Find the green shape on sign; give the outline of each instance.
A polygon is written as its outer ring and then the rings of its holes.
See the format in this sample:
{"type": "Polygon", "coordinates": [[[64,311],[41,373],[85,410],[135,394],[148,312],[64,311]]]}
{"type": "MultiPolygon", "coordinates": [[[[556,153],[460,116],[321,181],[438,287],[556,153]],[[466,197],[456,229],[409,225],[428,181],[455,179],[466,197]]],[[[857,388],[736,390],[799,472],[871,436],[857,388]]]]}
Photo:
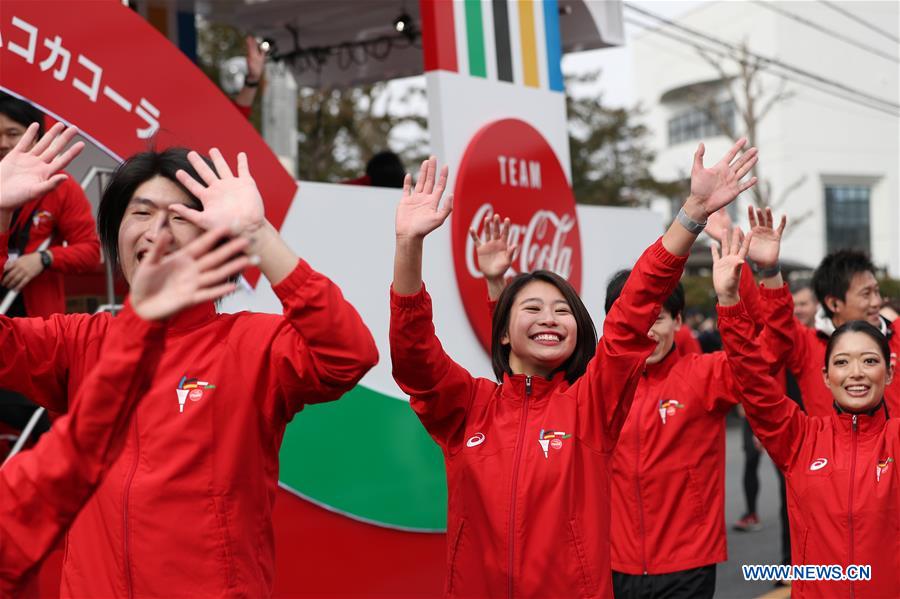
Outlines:
{"type": "Polygon", "coordinates": [[[280,481],[316,502],[348,515],[391,527],[425,530],[445,530],[447,502],[446,480],[441,450],[429,436],[408,403],[358,385],[338,401],[307,406],[288,425],[280,452],[280,481]]]}

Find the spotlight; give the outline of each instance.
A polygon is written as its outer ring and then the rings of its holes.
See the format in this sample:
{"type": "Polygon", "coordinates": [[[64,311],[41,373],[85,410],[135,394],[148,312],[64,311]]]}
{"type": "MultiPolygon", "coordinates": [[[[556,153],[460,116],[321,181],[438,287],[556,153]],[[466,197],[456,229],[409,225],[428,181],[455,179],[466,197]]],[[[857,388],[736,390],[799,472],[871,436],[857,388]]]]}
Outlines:
{"type": "Polygon", "coordinates": [[[405,12],[399,15],[393,22],[393,26],[397,32],[408,36],[411,35],[413,26],[411,16],[405,12]]]}
{"type": "Polygon", "coordinates": [[[270,38],[256,38],[258,46],[261,52],[266,55],[270,55],[275,53],[277,49],[274,40],[270,38]]]}

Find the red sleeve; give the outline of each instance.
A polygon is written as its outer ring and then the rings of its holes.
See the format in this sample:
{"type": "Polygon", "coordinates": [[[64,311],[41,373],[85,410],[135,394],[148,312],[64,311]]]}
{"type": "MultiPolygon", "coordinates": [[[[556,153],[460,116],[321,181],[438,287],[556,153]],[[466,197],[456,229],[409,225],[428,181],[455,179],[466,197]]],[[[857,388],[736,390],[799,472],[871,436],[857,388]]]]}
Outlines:
{"type": "Polygon", "coordinates": [[[34,449],[18,455],[0,469],[0,596],[15,596],[16,587],[26,581],[69,526],[101,480],[107,468],[117,457],[134,407],[149,386],[164,346],[164,324],[143,321],[128,306],[112,323],[102,348],[103,359],[90,373],[79,390],[70,413],[55,422],[51,432],[43,436],[34,449]]]}
{"type": "Polygon", "coordinates": [[[66,413],[68,405],[68,369],[75,342],[77,321],[90,318],[90,315],[65,315],[55,314],[48,318],[10,318],[0,315],[0,347],[4,357],[0,362],[0,387],[20,393],[41,406],[58,413],[66,413]]]}
{"type": "Polygon", "coordinates": [[[658,240],[640,256],[619,297],[613,304],[604,322],[602,337],[584,375],[574,385],[577,399],[580,439],[596,450],[612,451],[631,406],[635,390],[646,359],[657,344],[647,336],[660,311],[662,304],[673,291],[680,278],[687,258],[673,255],[658,240]]]}
{"type": "Polygon", "coordinates": [[[82,189],[75,181],[69,178],[58,187],[56,191],[61,194],[61,203],[57,225],[59,231],[60,243],[49,248],[53,254],[52,270],[69,274],[77,274],[94,271],[100,263],[100,246],[95,224],[91,212],[91,206],[82,189]],[[61,241],[65,241],[67,245],[63,246],[61,241]]]}
{"type": "Polygon", "coordinates": [[[331,280],[314,270],[303,260],[299,260],[293,272],[272,288],[283,304],[284,321],[271,345],[271,358],[272,362],[270,388],[277,391],[272,395],[279,404],[275,408],[283,419],[288,420],[306,404],[317,403],[335,400],[354,387],[359,381],[378,361],[377,349],[371,333],[355,309],[343,296],[339,288],[331,280]]]}
{"type": "Polygon", "coordinates": [[[764,319],[764,313],[761,305],[760,296],[760,286],[757,285],[752,271],[747,261],[743,262],[739,284],[739,295],[754,323],[757,333],[761,333],[764,319]]]}
{"type": "Polygon", "coordinates": [[[732,372],[725,353],[720,351],[693,357],[692,367],[685,381],[693,390],[696,397],[701,398],[704,410],[708,412],[718,412],[725,413],[738,403],[738,397],[734,385],[732,372]]]}
{"type": "Polygon", "coordinates": [[[763,355],[755,333],[754,323],[742,302],[734,306],[718,306],[719,326],[725,352],[734,375],[735,385],[753,432],[764,446],[775,464],[784,472],[790,469],[799,453],[808,425],[808,417],[800,409],[797,404],[784,395],[768,371],[770,367],[763,355]]]}
{"type": "Polygon", "coordinates": [[[445,452],[451,453],[463,436],[466,417],[475,395],[475,380],[464,368],[453,361],[445,352],[436,335],[433,323],[431,298],[423,286],[418,293],[407,296],[398,295],[391,290],[390,342],[393,377],[402,390],[410,396],[411,406],[429,433],[445,452]]]}
{"type": "Polygon", "coordinates": [[[691,329],[687,325],[683,325],[675,332],[675,343],[678,355],[699,354],[703,353],[699,342],[695,337],[691,329]]]}

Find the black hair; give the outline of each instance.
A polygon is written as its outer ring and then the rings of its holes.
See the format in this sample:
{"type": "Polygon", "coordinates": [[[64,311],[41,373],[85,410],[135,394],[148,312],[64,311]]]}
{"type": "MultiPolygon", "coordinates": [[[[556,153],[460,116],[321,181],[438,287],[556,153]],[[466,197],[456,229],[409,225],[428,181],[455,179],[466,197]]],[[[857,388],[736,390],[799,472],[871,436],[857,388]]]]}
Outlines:
{"type": "MultiPolygon", "coordinates": [[[[624,269],[615,273],[608,283],[605,302],[605,312],[608,314],[614,302],[618,299],[627,280],[632,270],[624,269]]],[[[679,282],[670,295],[665,301],[662,306],[671,316],[674,319],[681,315],[685,308],[685,293],[682,284],[679,282]]]]}
{"type": "MultiPolygon", "coordinates": [[[[139,153],[129,158],[118,166],[102,195],[97,214],[97,226],[106,257],[114,267],[118,265],[118,236],[121,223],[128,205],[138,187],[156,176],[160,176],[170,180],[184,192],[192,201],[192,207],[202,211],[202,203],[176,179],[175,174],[180,168],[199,181],[200,178],[187,159],[188,149],[179,147],[172,147],[160,152],[150,151],[139,153]]],[[[212,167],[211,160],[203,158],[212,167]]]]}
{"type": "Polygon", "coordinates": [[[812,280],[809,278],[802,278],[789,282],[790,293],[795,294],[805,289],[812,291],[815,295],[815,291],[812,284],[812,280]]]}
{"type": "Polygon", "coordinates": [[[869,257],[864,253],[856,250],[844,249],[832,253],[826,256],[815,271],[813,277],[812,282],[816,297],[824,309],[826,315],[831,318],[834,313],[826,302],[826,297],[833,297],[844,301],[852,280],[856,274],[867,272],[875,273],[875,268],[869,257]]]}
{"type": "Polygon", "coordinates": [[[26,128],[36,121],[39,125],[37,140],[44,134],[45,128],[45,118],[42,112],[29,103],[3,92],[0,92],[0,114],[2,114],[26,128]]]}
{"type": "Polygon", "coordinates": [[[562,277],[550,271],[544,270],[537,270],[530,273],[522,273],[515,277],[499,296],[493,317],[491,345],[493,370],[499,382],[505,374],[513,374],[509,366],[510,344],[502,344],[502,339],[508,332],[511,311],[518,293],[528,284],[534,281],[542,281],[555,286],[561,292],[573,314],[577,327],[577,335],[575,348],[572,354],[555,372],[563,371],[569,384],[573,384],[585,371],[589,362],[596,352],[597,336],[594,324],[587,309],[571,284],[562,277]]]}
{"type": "Polygon", "coordinates": [[[871,337],[878,345],[886,364],[889,366],[891,361],[890,358],[891,352],[888,339],[878,328],[866,321],[860,320],[853,320],[845,323],[838,327],[830,337],[826,347],[824,368],[827,370],[832,353],[838,339],[845,334],[853,332],[863,333],[871,337]]]}
{"type": "Polygon", "coordinates": [[[383,187],[402,188],[406,172],[402,163],[398,155],[390,150],[377,153],[367,162],[366,169],[366,174],[369,178],[372,186],[383,187]]]}

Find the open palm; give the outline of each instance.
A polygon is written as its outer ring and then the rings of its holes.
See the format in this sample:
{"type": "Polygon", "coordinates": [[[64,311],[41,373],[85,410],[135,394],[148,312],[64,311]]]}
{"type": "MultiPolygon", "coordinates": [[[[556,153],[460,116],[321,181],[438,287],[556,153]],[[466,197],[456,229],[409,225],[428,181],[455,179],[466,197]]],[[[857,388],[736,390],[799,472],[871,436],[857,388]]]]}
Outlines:
{"type": "Polygon", "coordinates": [[[170,254],[166,254],[174,240],[170,231],[163,229],[152,249],[139,265],[131,282],[130,297],[133,308],[138,315],[147,320],[157,320],[167,318],[188,307],[204,302],[216,300],[233,291],[236,284],[226,281],[249,264],[249,258],[242,253],[250,242],[244,237],[238,237],[216,247],[218,243],[230,235],[230,228],[221,228],[205,233],[184,247],[170,254]]]}
{"type": "Polygon", "coordinates": [[[774,221],[771,209],[766,207],[765,211],[751,207],[747,208],[750,227],[753,238],[749,248],[749,258],[762,267],[769,267],[778,263],[781,241],[786,224],[786,217],[782,216],[781,221],[777,229],[773,227],[774,221]]]}
{"type": "Polygon", "coordinates": [[[448,166],[442,167],[439,178],[436,182],[437,159],[432,157],[422,163],[417,180],[414,187],[410,175],[406,174],[401,200],[397,207],[395,218],[395,229],[397,237],[416,238],[423,238],[442,224],[452,210],[452,194],[441,206],[441,198],[445,188],[448,174],[448,166]]]}
{"type": "Polygon", "coordinates": [[[210,154],[215,170],[209,166],[197,152],[189,152],[188,159],[205,185],[202,184],[182,170],[176,171],[176,178],[195,196],[199,199],[203,207],[202,212],[183,204],[173,204],[170,209],[193,224],[207,231],[222,227],[230,228],[234,235],[254,230],[264,223],[264,204],[260,193],[250,173],[246,153],[240,152],[237,158],[237,177],[233,174],[227,163],[218,149],[212,148],[210,154]]]}
{"type": "Polygon", "coordinates": [[[700,202],[708,216],[733,201],[740,193],[756,184],[756,177],[742,183],[741,179],[750,171],[757,161],[757,151],[753,147],[737,158],[738,153],[746,143],[746,138],[739,139],[720,161],[710,167],[704,167],[703,160],[705,146],[701,143],[695,153],[691,176],[691,195],[700,202]]]}
{"type": "Polygon", "coordinates": [[[485,217],[481,236],[472,228],[469,232],[475,244],[479,271],[488,279],[501,279],[509,269],[517,253],[517,246],[509,243],[510,218],[505,218],[501,224],[500,216],[496,214],[492,217],[485,217]]]}
{"type": "Polygon", "coordinates": [[[719,300],[737,298],[740,279],[741,268],[746,258],[753,235],[752,231],[743,237],[740,228],[734,228],[730,234],[723,234],[721,244],[721,253],[715,244],[711,244],[711,250],[713,262],[713,285],[719,300]]]}
{"type": "Polygon", "coordinates": [[[62,123],[56,123],[38,142],[34,143],[38,129],[37,123],[32,123],[15,146],[0,162],[0,210],[10,211],[14,210],[30,200],[46,194],[66,179],[66,175],[59,172],[79,154],[84,146],[84,142],[78,142],[64,152],[65,147],[77,133],[77,129],[73,127],[66,128],[62,123]]]}

